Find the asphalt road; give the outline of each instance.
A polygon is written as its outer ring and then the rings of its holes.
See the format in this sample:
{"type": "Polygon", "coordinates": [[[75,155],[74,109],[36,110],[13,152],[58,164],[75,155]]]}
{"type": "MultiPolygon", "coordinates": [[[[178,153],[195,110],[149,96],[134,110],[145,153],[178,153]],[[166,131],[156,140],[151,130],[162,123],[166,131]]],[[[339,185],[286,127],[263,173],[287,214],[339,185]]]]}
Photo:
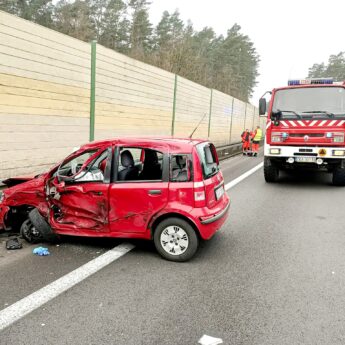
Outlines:
{"type": "MultiPolygon", "coordinates": [[[[161,259],[150,242],[131,241],[137,248],[7,328],[0,333],[0,345],[15,344],[114,344],[193,345],[204,334],[222,338],[225,344],[290,344],[345,344],[345,232],[343,207],[344,189],[332,187],[330,175],[305,172],[283,175],[280,184],[265,184],[261,169],[228,191],[232,199],[231,214],[226,224],[211,241],[203,242],[194,260],[186,263],[173,263],[161,259]]],[[[12,254],[0,249],[0,309],[28,295],[123,241],[107,240],[89,240],[73,238],[57,246],[49,246],[53,254],[48,257],[34,257],[29,246],[12,254]]],[[[229,182],[258,164],[263,159],[238,156],[221,163],[225,179],[229,182]]]]}

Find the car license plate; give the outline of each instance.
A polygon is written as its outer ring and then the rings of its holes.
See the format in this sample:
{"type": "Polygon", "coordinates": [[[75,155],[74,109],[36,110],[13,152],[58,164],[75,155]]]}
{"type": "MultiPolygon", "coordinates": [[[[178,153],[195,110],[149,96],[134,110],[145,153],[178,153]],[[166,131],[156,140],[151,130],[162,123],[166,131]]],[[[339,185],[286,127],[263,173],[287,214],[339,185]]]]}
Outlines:
{"type": "Polygon", "coordinates": [[[216,189],[215,190],[216,200],[218,200],[223,196],[224,192],[224,187],[223,185],[221,186],[216,189]]]}
{"type": "Polygon", "coordinates": [[[316,162],[316,158],[314,157],[295,157],[295,161],[297,162],[306,163],[312,163],[316,162]]]}

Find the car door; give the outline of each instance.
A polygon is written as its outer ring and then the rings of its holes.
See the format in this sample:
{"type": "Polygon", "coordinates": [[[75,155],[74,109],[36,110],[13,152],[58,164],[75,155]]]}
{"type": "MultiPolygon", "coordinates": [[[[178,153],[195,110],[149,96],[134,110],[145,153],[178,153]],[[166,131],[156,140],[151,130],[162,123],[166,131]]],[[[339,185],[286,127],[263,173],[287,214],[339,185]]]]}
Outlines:
{"type": "Polygon", "coordinates": [[[83,152],[74,156],[61,164],[54,179],[51,182],[50,187],[48,192],[51,206],[50,221],[51,226],[60,233],[69,234],[86,234],[94,235],[96,231],[99,234],[109,232],[108,215],[109,210],[108,203],[108,196],[110,181],[110,175],[112,155],[112,148],[103,150],[94,150],[83,152]]]}
{"type": "Polygon", "coordinates": [[[123,234],[127,236],[131,233],[142,233],[147,230],[150,219],[167,205],[169,193],[169,158],[167,153],[146,147],[119,147],[115,153],[116,169],[114,180],[109,191],[109,217],[110,231],[123,234]],[[131,180],[127,180],[125,175],[121,166],[121,155],[127,151],[131,152],[133,158],[134,168],[138,166],[136,160],[142,161],[142,171],[131,172],[127,175],[131,180]],[[154,163],[155,158],[151,159],[156,155],[159,156],[157,161],[154,163]],[[157,173],[160,165],[161,174],[157,173]]]}

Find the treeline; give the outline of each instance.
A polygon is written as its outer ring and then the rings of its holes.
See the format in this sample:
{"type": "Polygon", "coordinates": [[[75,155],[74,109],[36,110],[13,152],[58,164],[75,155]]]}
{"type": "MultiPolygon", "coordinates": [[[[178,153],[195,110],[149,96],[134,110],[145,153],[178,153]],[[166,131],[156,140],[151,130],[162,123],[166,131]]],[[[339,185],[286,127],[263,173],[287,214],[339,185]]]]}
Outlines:
{"type": "Polygon", "coordinates": [[[177,10],[173,13],[165,12],[155,28],[149,20],[149,10],[150,2],[146,0],[102,0],[70,1],[62,0],[55,2],[48,0],[0,0],[0,9],[82,40],[87,42],[96,39],[100,44],[132,57],[159,67],[211,88],[215,88],[247,102],[253,91],[258,73],[259,58],[255,48],[249,37],[241,32],[241,27],[235,23],[228,31],[225,36],[216,34],[212,28],[206,27],[200,31],[195,30],[191,22],[183,23],[177,10]]]}
{"type": "Polygon", "coordinates": [[[323,63],[318,64],[314,64],[310,69],[309,67],[309,72],[308,77],[316,78],[321,77],[332,77],[336,81],[345,81],[345,52],[340,52],[339,54],[330,56],[327,64],[323,63]]]}

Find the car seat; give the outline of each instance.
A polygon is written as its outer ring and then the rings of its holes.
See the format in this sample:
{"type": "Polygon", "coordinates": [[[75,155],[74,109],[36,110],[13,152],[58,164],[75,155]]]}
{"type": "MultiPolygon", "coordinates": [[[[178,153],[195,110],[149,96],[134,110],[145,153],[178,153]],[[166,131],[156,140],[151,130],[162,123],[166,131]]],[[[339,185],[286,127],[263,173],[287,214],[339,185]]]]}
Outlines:
{"type": "Polygon", "coordinates": [[[130,151],[126,150],[121,153],[120,160],[121,158],[121,164],[124,168],[124,169],[118,172],[118,181],[137,180],[138,178],[139,171],[138,169],[134,164],[134,160],[132,155],[130,151]]]}

